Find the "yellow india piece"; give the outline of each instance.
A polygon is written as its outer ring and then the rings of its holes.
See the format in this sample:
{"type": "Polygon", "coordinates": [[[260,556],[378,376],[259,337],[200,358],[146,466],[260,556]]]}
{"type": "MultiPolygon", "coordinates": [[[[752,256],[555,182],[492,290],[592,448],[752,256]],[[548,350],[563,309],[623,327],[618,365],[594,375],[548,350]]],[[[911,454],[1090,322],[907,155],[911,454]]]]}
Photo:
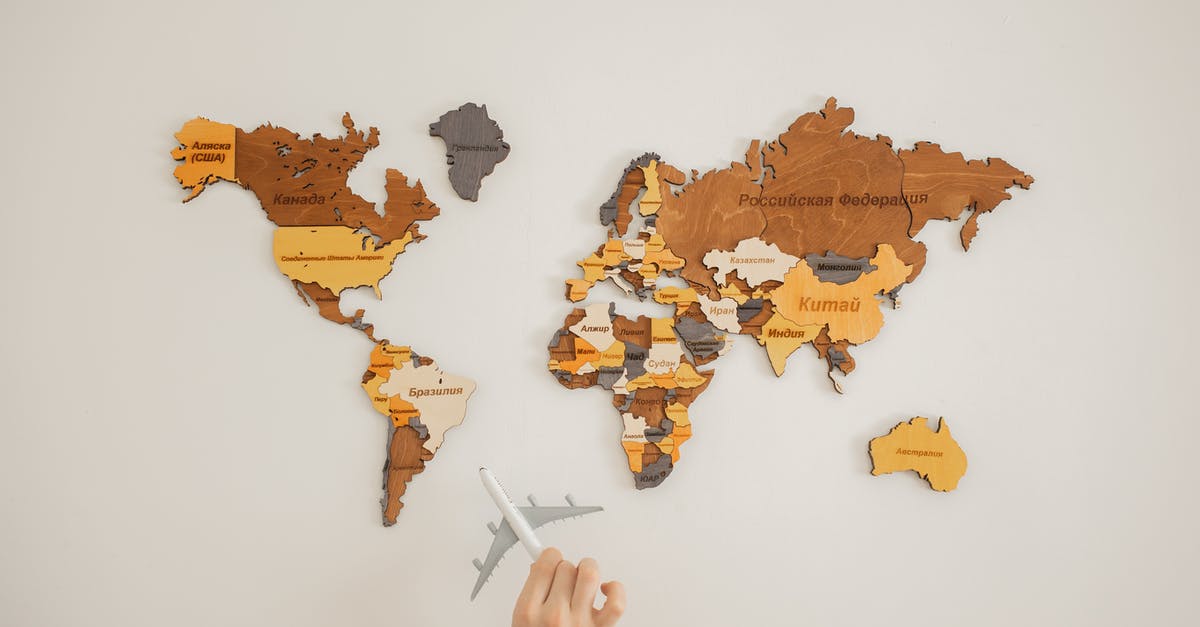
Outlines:
{"type": "Polygon", "coordinates": [[[853,344],[861,344],[875,338],[883,326],[883,314],[874,295],[891,290],[905,282],[913,267],[902,263],[890,244],[880,244],[870,263],[878,268],[845,285],[819,280],[807,263],[799,263],[786,273],[782,285],[771,292],[770,297],[777,313],[798,325],[828,325],[828,336],[833,341],[847,340],[853,344]]]}
{"type": "Polygon", "coordinates": [[[938,428],[935,432],[928,428],[927,419],[923,417],[916,417],[906,423],[900,423],[886,435],[871,440],[869,448],[873,465],[872,474],[876,476],[899,471],[912,470],[929,482],[932,489],[940,491],[950,491],[956,488],[967,467],[966,455],[951,436],[949,428],[943,419],[939,417],[938,428]]]}
{"type": "Polygon", "coordinates": [[[184,202],[192,199],[204,190],[205,186],[222,180],[237,182],[235,175],[235,150],[236,126],[225,124],[198,117],[187,122],[175,136],[180,145],[172,153],[172,157],[183,162],[175,168],[174,175],[183,188],[192,190],[184,202]]]}
{"type": "Polygon", "coordinates": [[[759,344],[765,346],[768,357],[776,376],[782,376],[785,368],[787,358],[801,346],[814,340],[821,331],[822,325],[798,325],[775,312],[768,321],[762,325],[762,333],[756,338],[759,344]]]}
{"type": "Polygon", "coordinates": [[[289,278],[306,283],[315,283],[338,294],[345,289],[367,285],[373,288],[377,297],[381,297],[378,282],[390,272],[395,258],[413,238],[411,232],[405,233],[404,237],[376,248],[372,238],[355,232],[353,228],[342,226],[317,226],[313,227],[280,227],[275,231],[273,253],[278,268],[289,278]]]}

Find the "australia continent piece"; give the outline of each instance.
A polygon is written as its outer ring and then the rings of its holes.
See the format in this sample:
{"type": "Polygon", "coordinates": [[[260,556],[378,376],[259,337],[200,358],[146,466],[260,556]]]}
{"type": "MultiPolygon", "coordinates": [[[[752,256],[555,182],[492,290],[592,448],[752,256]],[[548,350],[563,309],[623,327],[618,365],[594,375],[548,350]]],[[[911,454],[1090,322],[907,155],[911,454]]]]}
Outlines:
{"type": "Polygon", "coordinates": [[[349,315],[342,313],[339,302],[344,290],[367,286],[381,299],[380,281],[389,274],[396,259],[410,245],[424,240],[417,223],[438,217],[440,209],[427,198],[420,182],[410,185],[406,176],[394,168],[385,171],[386,199],[381,210],[348,188],[348,175],[379,142],[379,131],[372,127],[367,133],[357,129],[348,113],[341,120],[346,133],[338,138],[315,134],[306,139],[289,130],[267,124],[250,131],[198,117],[186,123],[176,135],[179,145],[171,154],[179,163],[174,173],[180,185],[191,193],[183,202],[193,200],[210,185],[225,180],[255,193],[269,220],[278,225],[273,237],[272,255],[278,268],[292,283],[300,299],[327,320],[361,331],[372,344],[371,362],[362,384],[375,408],[391,419],[384,476],[383,524],[394,524],[406,485],[432,459],[448,429],[463,422],[474,382],[441,371],[431,359],[375,337],[373,326],[364,321],[364,309],[349,315]]]}
{"type": "Polygon", "coordinates": [[[954,490],[967,469],[967,460],[964,452],[951,436],[949,428],[944,419],[939,418],[937,431],[928,428],[928,418],[916,417],[905,423],[900,423],[886,435],[871,440],[869,450],[873,465],[872,474],[876,476],[894,472],[911,470],[927,481],[932,489],[945,492],[954,490]]]}
{"type": "Polygon", "coordinates": [[[430,125],[430,135],[442,138],[445,144],[449,176],[453,189],[463,199],[477,201],[482,179],[493,172],[495,166],[509,155],[510,145],[503,141],[503,132],[497,123],[488,116],[486,106],[478,106],[473,103],[467,103],[456,109],[443,114],[438,121],[430,125]]]}

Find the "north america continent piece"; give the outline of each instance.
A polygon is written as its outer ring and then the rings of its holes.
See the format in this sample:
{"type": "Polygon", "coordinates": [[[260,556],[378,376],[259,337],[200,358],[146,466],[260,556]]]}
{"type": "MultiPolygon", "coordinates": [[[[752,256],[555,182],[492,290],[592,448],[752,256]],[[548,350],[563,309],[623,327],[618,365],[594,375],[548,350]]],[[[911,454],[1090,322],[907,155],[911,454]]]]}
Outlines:
{"type": "Polygon", "coordinates": [[[994,211],[1013,188],[1029,189],[1034,179],[1001,159],[970,160],[926,141],[898,151],[887,136],[865,137],[849,131],[854,113],[831,97],[820,111],[803,114],[773,141],[751,140],[743,161],[703,173],[674,167],[655,152],[644,152],[618,173],[612,194],[599,206],[599,222],[606,230],[596,249],[578,261],[579,275],[566,280],[564,296],[577,306],[551,340],[549,370],[567,388],[598,386],[611,391],[621,419],[621,440],[638,488],[658,485],[679,462],[679,445],[692,434],[690,404],[716,375],[710,365],[730,350],[734,336],[749,336],[764,352],[773,374],[783,376],[789,357],[807,346],[822,362],[836,392],[843,392],[842,379],[857,367],[850,349],[876,338],[883,330],[885,308],[898,308],[900,289],[918,279],[926,263],[926,246],[915,238],[930,220],[956,220],[969,213],[959,233],[965,251],[976,240],[980,215],[994,211]],[[630,319],[620,315],[616,302],[587,303],[592,287],[608,281],[629,299],[667,305],[662,317],[630,319]],[[616,330],[624,326],[650,335],[642,344],[616,330]]]}
{"type": "Polygon", "coordinates": [[[445,145],[450,180],[453,188],[460,198],[477,202],[482,179],[493,172],[495,166],[506,158],[511,150],[509,144],[503,141],[503,132],[497,123],[488,116],[486,105],[478,106],[473,103],[468,103],[442,115],[437,122],[430,124],[430,135],[442,138],[445,145]]]}
{"type": "Polygon", "coordinates": [[[306,306],[314,306],[321,317],[361,332],[372,344],[371,364],[362,383],[375,408],[391,419],[385,469],[383,509],[384,525],[394,524],[407,483],[432,459],[448,429],[464,421],[467,400],[476,386],[471,380],[441,372],[430,358],[414,354],[409,347],[398,347],[374,336],[374,326],[365,322],[362,308],[347,316],[340,308],[342,294],[349,289],[368,286],[381,299],[380,282],[391,272],[395,260],[410,245],[424,240],[417,223],[435,218],[441,211],[426,195],[420,181],[410,186],[405,175],[394,169],[385,170],[385,200],[381,208],[353,192],[348,185],[348,175],[379,142],[379,131],[373,127],[367,133],[357,129],[348,113],[341,119],[345,134],[337,138],[315,134],[306,139],[289,130],[267,124],[250,131],[198,117],[186,123],[176,136],[179,145],[171,154],[180,163],[173,172],[180,185],[191,193],[183,202],[192,201],[209,186],[226,180],[253,192],[270,220],[276,224],[271,251],[274,262],[306,306]]]}

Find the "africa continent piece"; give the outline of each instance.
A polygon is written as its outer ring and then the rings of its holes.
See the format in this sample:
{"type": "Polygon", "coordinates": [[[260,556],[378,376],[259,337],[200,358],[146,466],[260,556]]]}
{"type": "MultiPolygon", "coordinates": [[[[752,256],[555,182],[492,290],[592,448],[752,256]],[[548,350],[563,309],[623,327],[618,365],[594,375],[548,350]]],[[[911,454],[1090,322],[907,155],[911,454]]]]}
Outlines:
{"type": "Polygon", "coordinates": [[[365,322],[363,309],[348,316],[341,311],[340,300],[344,290],[367,286],[381,299],[380,281],[391,272],[395,259],[411,244],[424,240],[416,222],[433,219],[441,211],[426,197],[420,181],[410,187],[404,174],[391,168],[385,172],[386,199],[381,210],[348,188],[348,175],[379,142],[379,131],[372,127],[367,134],[356,129],[349,113],[342,120],[345,136],[328,138],[316,133],[308,140],[286,129],[265,125],[248,132],[231,125],[195,117],[176,134],[179,145],[171,155],[182,163],[174,170],[181,187],[192,192],[183,202],[193,200],[209,186],[221,181],[233,182],[255,194],[268,217],[276,225],[272,253],[278,269],[290,280],[302,301],[326,319],[361,331],[375,346],[362,384],[376,409],[391,419],[384,484],[383,514],[385,526],[394,524],[407,483],[432,459],[448,429],[461,423],[475,383],[439,370],[432,360],[375,338],[373,326],[365,322]]]}
{"type": "Polygon", "coordinates": [[[970,160],[926,141],[897,151],[887,136],[863,137],[848,130],[855,114],[830,98],[821,111],[802,115],[774,141],[751,140],[742,161],[703,174],[671,166],[656,152],[641,153],[620,172],[611,195],[600,205],[598,219],[607,232],[598,247],[577,262],[580,274],[566,281],[565,298],[578,305],[551,341],[549,371],[568,388],[598,386],[611,390],[623,421],[622,439],[638,488],[657,485],[679,460],[679,445],[692,434],[688,405],[711,381],[715,371],[705,368],[730,350],[734,335],[749,335],[764,351],[774,375],[783,376],[789,356],[807,345],[821,361],[836,392],[843,392],[841,380],[857,367],[851,348],[876,338],[884,326],[884,306],[899,307],[898,291],[918,278],[926,262],[926,246],[914,238],[930,219],[955,220],[970,211],[960,235],[965,250],[976,239],[979,215],[995,210],[1013,187],[1028,188],[1034,179],[1000,159],[970,160]],[[615,303],[587,304],[593,286],[609,281],[629,298],[666,305],[665,317],[629,319],[619,315],[615,303]],[[623,326],[651,328],[661,347],[678,346],[680,357],[655,357],[653,341],[642,345],[615,332],[623,326]],[[660,361],[677,364],[670,372],[654,373],[660,361]]]}
{"type": "Polygon", "coordinates": [[[634,320],[615,314],[611,304],[598,303],[585,308],[572,311],[550,341],[549,369],[565,387],[574,388],[598,386],[613,393],[612,403],[621,418],[621,442],[638,489],[658,486],[671,473],[680,456],[680,448],[691,436],[691,424],[688,414],[689,405],[708,387],[713,372],[698,372],[687,356],[674,319],[638,317],[634,320]]]}
{"type": "Polygon", "coordinates": [[[496,165],[508,156],[511,147],[503,139],[503,132],[497,123],[488,116],[486,106],[478,106],[473,103],[468,103],[442,115],[437,122],[430,125],[430,135],[442,138],[445,144],[449,176],[453,188],[460,198],[476,202],[483,177],[492,173],[496,165]]]}
{"type": "Polygon", "coordinates": [[[929,430],[927,417],[916,417],[905,423],[900,423],[886,435],[871,440],[869,450],[873,465],[872,474],[876,476],[901,471],[911,470],[927,481],[932,489],[947,492],[956,488],[967,467],[967,460],[965,454],[951,435],[944,418],[939,418],[937,431],[929,430]]]}

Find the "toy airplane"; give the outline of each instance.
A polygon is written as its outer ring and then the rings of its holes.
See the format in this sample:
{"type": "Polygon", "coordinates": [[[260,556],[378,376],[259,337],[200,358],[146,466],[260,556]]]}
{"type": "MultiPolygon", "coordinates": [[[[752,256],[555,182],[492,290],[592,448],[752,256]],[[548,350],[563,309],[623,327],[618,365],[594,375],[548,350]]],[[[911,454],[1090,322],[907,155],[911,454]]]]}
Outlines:
{"type": "Polygon", "coordinates": [[[551,522],[601,511],[603,507],[595,506],[577,507],[571,495],[566,495],[567,506],[538,506],[533,497],[529,495],[530,506],[516,506],[493,475],[485,468],[480,468],[480,475],[485,487],[502,514],[502,519],[498,527],[495,523],[488,523],[488,528],[495,536],[485,561],[473,560],[474,565],[480,572],[470,598],[474,599],[506,552],[520,539],[532,559],[537,559],[543,548],[532,530],[551,522]]]}

